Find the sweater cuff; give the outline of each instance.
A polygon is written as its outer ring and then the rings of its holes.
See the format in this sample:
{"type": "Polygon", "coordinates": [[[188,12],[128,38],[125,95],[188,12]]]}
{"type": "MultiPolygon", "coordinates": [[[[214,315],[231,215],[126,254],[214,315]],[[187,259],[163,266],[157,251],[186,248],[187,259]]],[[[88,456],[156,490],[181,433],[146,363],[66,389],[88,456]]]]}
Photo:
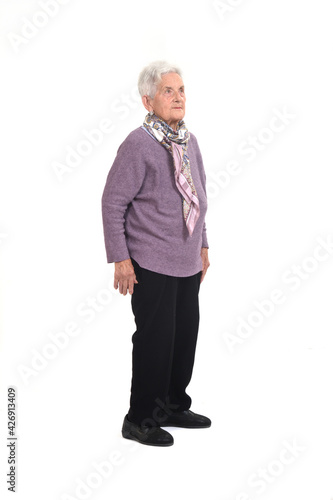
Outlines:
{"type": "Polygon", "coordinates": [[[204,248],[209,248],[207,237],[206,231],[204,229],[202,236],[202,242],[201,247],[204,248]]]}
{"type": "Polygon", "coordinates": [[[107,252],[107,263],[119,262],[125,260],[129,259],[130,257],[129,253],[127,249],[125,251],[125,249],[122,251],[111,251],[107,252]]]}

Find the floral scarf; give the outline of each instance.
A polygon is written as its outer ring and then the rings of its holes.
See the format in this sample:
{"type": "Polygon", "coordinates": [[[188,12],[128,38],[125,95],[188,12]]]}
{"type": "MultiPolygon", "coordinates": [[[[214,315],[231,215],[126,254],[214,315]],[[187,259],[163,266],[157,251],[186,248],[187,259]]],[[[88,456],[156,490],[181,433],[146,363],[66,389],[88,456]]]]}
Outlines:
{"type": "Polygon", "coordinates": [[[190,235],[192,235],[195,225],[199,217],[200,212],[198,196],[194,185],[191,173],[189,157],[187,155],[187,150],[190,134],[183,120],[179,121],[177,127],[177,131],[174,131],[168,124],[151,112],[146,116],[142,127],[155,139],[169,151],[173,157],[175,170],[174,171],[176,185],[182,196],[183,214],[186,225],[190,235]]]}

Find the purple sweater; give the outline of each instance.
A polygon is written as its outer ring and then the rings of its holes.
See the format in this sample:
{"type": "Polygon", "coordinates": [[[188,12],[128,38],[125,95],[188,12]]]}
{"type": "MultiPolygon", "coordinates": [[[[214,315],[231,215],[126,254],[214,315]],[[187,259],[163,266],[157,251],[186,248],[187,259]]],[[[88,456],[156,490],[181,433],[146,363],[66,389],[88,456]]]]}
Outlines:
{"type": "Polygon", "coordinates": [[[194,275],[202,269],[201,248],[208,246],[205,223],[205,216],[207,209],[207,201],[205,185],[206,179],[201,154],[195,136],[191,133],[187,151],[190,161],[192,177],[198,195],[200,207],[200,215],[192,235],[190,236],[183,217],[182,198],[175,184],[173,158],[169,151],[148,134],[143,128],[139,127],[130,133],[120,146],[107,178],[102,198],[102,210],[105,244],[108,263],[121,261],[131,257],[143,268],[159,273],[172,276],[183,277],[194,275]]]}

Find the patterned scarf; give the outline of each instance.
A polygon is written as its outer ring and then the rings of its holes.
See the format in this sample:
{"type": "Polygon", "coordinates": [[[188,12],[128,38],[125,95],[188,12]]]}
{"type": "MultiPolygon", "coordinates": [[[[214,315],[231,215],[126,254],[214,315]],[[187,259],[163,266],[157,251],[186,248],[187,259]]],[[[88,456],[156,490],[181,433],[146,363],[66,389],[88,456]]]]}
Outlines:
{"type": "Polygon", "coordinates": [[[199,201],[192,177],[191,173],[189,157],[187,155],[187,150],[190,134],[183,120],[179,121],[176,132],[165,122],[154,114],[150,112],[146,117],[142,127],[155,139],[169,151],[173,157],[175,170],[174,171],[176,185],[182,196],[183,211],[184,221],[191,237],[200,213],[199,201]]]}

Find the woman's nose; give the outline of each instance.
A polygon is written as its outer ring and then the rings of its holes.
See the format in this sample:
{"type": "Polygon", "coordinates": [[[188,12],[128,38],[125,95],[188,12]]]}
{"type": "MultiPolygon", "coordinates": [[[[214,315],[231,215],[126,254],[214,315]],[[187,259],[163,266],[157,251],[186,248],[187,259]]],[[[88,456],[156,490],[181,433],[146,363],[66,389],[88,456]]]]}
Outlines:
{"type": "Polygon", "coordinates": [[[177,101],[181,101],[183,97],[181,93],[177,91],[175,91],[174,99],[177,101]]]}

